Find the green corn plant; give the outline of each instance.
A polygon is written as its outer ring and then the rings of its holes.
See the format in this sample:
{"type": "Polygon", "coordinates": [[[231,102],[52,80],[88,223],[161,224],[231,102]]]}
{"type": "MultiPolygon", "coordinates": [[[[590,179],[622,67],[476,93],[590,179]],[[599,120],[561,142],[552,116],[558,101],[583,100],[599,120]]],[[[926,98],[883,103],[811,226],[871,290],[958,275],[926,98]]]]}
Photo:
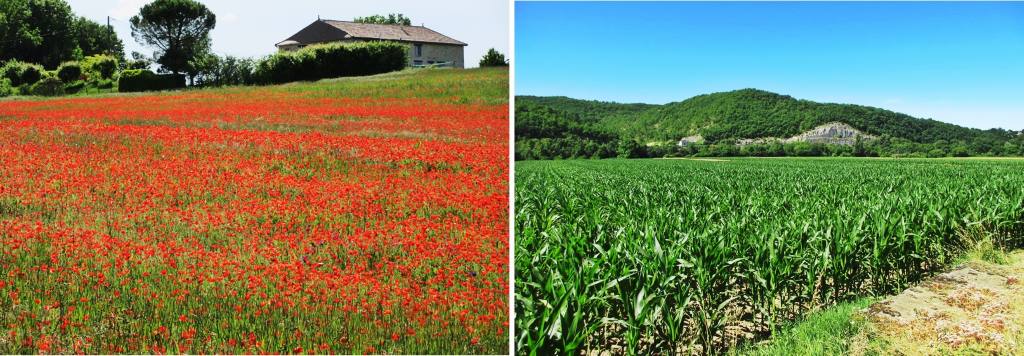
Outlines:
{"type": "Polygon", "coordinates": [[[515,196],[516,344],[518,354],[563,354],[616,349],[631,353],[722,352],[727,342],[723,330],[742,321],[768,332],[810,310],[861,296],[892,293],[934,272],[969,247],[958,234],[974,226],[982,227],[998,248],[1020,247],[1024,239],[1024,162],[990,160],[740,159],[729,162],[661,160],[535,161],[517,163],[515,196]]]}

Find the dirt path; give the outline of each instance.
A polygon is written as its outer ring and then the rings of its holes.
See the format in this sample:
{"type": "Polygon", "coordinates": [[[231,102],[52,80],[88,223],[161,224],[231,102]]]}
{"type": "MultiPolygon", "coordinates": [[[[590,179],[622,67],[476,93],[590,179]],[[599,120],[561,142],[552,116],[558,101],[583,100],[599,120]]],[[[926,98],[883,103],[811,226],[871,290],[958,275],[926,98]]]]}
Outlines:
{"type": "Polygon", "coordinates": [[[867,322],[867,328],[854,343],[853,354],[904,354],[911,355],[950,354],[1024,354],[1024,283],[1024,251],[1009,255],[1007,264],[996,264],[976,261],[968,262],[957,269],[937,276],[899,294],[876,303],[859,313],[867,322]]]}

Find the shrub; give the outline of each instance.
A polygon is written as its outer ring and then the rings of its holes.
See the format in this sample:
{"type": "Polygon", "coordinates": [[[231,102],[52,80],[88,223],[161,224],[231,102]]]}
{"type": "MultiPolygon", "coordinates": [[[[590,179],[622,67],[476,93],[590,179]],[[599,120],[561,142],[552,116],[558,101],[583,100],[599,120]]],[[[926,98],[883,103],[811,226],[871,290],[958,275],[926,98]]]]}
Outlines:
{"type": "Polygon", "coordinates": [[[0,69],[0,77],[8,81],[8,85],[16,87],[16,86],[20,85],[20,80],[21,70],[20,61],[12,60],[5,63],[0,69]]]}
{"type": "Polygon", "coordinates": [[[255,72],[259,82],[264,83],[276,83],[285,82],[289,80],[298,77],[294,72],[295,53],[277,53],[266,58],[257,63],[255,72]]]}
{"type": "Polygon", "coordinates": [[[122,72],[118,80],[118,92],[129,92],[152,91],[176,89],[185,87],[185,76],[181,74],[156,74],[148,70],[126,70],[122,72]]]}
{"type": "Polygon", "coordinates": [[[31,86],[30,92],[32,95],[43,96],[57,96],[65,94],[64,88],[64,84],[60,79],[55,76],[46,76],[31,86]]]}
{"type": "Polygon", "coordinates": [[[272,55],[257,64],[255,75],[259,83],[281,83],[300,80],[309,80],[317,78],[316,74],[310,65],[313,63],[312,54],[311,52],[301,50],[294,52],[285,52],[272,55]]]}
{"type": "Polygon", "coordinates": [[[944,150],[937,148],[928,151],[927,156],[931,158],[937,158],[944,157],[946,156],[946,152],[944,150]]]}
{"type": "Polygon", "coordinates": [[[10,60],[0,69],[0,73],[2,76],[10,81],[12,86],[18,86],[34,84],[41,79],[44,71],[43,67],[39,65],[15,60],[10,60]]]}
{"type": "Polygon", "coordinates": [[[108,55],[94,55],[86,57],[82,62],[82,70],[89,74],[97,76],[103,79],[112,79],[118,67],[118,62],[115,57],[108,55]]]}
{"type": "Polygon", "coordinates": [[[28,64],[23,66],[20,77],[22,85],[29,85],[34,84],[42,79],[44,75],[44,70],[42,66],[34,64],[28,64]]]}
{"type": "Polygon", "coordinates": [[[968,151],[967,147],[960,145],[953,147],[950,153],[953,157],[966,157],[970,156],[970,152],[968,151]]]}
{"type": "Polygon", "coordinates": [[[57,70],[57,77],[61,79],[63,82],[68,83],[74,82],[80,80],[82,75],[82,69],[78,62],[65,62],[60,65],[57,70]]]}
{"type": "Polygon", "coordinates": [[[379,41],[370,42],[339,44],[340,43],[311,46],[297,51],[276,53],[260,61],[256,66],[254,75],[256,82],[265,84],[338,77],[376,74],[403,69],[408,63],[408,49],[406,45],[394,42],[379,41]]]}
{"type": "Polygon", "coordinates": [[[81,80],[68,83],[64,86],[64,90],[66,94],[72,94],[77,93],[83,90],[86,86],[86,82],[81,80]]]}
{"type": "Polygon", "coordinates": [[[482,58],[479,63],[480,68],[481,67],[509,66],[509,65],[505,58],[505,56],[493,48],[491,48],[482,58]]]}
{"type": "Polygon", "coordinates": [[[200,86],[211,86],[242,85],[253,84],[253,74],[255,63],[254,59],[230,56],[220,57],[214,54],[210,54],[201,61],[198,61],[199,67],[193,85],[200,86]]]}
{"type": "Polygon", "coordinates": [[[114,84],[114,81],[109,79],[99,79],[101,80],[96,80],[93,85],[95,87],[99,89],[108,89],[113,88],[114,84]]]}
{"type": "Polygon", "coordinates": [[[11,86],[10,80],[6,78],[0,78],[0,97],[5,97],[10,96],[15,94],[15,88],[11,86]]]}
{"type": "Polygon", "coordinates": [[[221,62],[217,69],[218,85],[241,85],[252,84],[253,78],[253,74],[255,63],[252,59],[235,57],[231,56],[226,56],[221,62]]]}

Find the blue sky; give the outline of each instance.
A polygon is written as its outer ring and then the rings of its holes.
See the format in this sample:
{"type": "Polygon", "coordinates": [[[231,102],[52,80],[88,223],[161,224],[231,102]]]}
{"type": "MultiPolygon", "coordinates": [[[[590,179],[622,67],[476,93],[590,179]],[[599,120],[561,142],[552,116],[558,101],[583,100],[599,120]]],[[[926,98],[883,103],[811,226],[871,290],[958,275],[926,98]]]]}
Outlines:
{"type": "MultiPolygon", "coordinates": [[[[318,14],[324,19],[350,20],[356,17],[377,14],[402,13],[411,18],[414,25],[423,25],[468,44],[465,50],[466,66],[476,66],[487,49],[493,47],[507,55],[509,46],[509,9],[507,0],[438,0],[432,1],[402,0],[346,1],[328,0],[249,1],[243,0],[201,0],[217,17],[217,25],[211,33],[213,50],[217,54],[251,57],[263,56],[276,51],[274,44],[283,40],[317,19],[318,14]]],[[[153,0],[67,0],[77,14],[105,24],[107,16],[113,17],[111,24],[125,45],[128,57],[133,50],[150,55],[152,50],[139,44],[131,37],[129,19],[138,13],[141,7],[153,0]]]]}
{"type": "Polygon", "coordinates": [[[515,7],[515,90],[518,95],[554,95],[622,102],[664,103],[683,100],[694,95],[752,87],[817,101],[863,104],[976,128],[1024,129],[1024,3],[786,3],[516,2],[515,7]]]}

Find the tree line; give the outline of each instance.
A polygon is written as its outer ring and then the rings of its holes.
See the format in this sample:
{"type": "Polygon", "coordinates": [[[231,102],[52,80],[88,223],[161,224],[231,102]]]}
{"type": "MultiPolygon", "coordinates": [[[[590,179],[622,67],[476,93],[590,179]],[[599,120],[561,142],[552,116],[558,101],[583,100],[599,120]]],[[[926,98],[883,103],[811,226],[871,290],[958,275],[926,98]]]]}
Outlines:
{"type": "MultiPolygon", "coordinates": [[[[292,67],[281,65],[277,54],[258,59],[213,54],[210,33],[216,26],[216,15],[203,4],[194,0],[155,0],[141,7],[138,13],[129,19],[133,40],[154,50],[149,54],[134,52],[126,58],[123,43],[111,28],[74,14],[65,0],[4,0],[0,5],[0,75],[0,97],[11,95],[56,95],[110,91],[120,88],[120,81],[129,82],[131,87],[140,90],[159,90],[183,87],[186,78],[189,85],[201,87],[232,85],[247,85],[277,82],[259,78],[271,76],[266,71],[296,72],[292,67]],[[103,68],[113,68],[113,72],[94,70],[94,63],[102,63],[103,68]],[[156,74],[150,71],[155,66],[156,74]]],[[[397,25],[411,25],[411,19],[401,14],[358,16],[355,22],[397,25]]],[[[480,61],[480,66],[508,66],[504,55],[492,49],[480,61]]],[[[389,58],[373,61],[360,57],[363,63],[392,62],[393,51],[387,50],[389,58]]],[[[314,64],[317,60],[301,54],[292,57],[314,64]]],[[[388,46],[369,46],[352,50],[366,52],[388,46]]],[[[333,54],[346,52],[345,48],[330,47],[333,54]]],[[[368,72],[352,69],[352,73],[368,72]]]]}
{"type": "MultiPolygon", "coordinates": [[[[712,125],[705,121],[697,122],[703,126],[704,143],[677,145],[677,140],[690,133],[678,132],[672,136],[638,135],[636,129],[620,124],[626,121],[640,121],[641,116],[665,115],[667,110],[661,106],[641,104],[620,104],[572,99],[561,97],[516,97],[515,158],[520,160],[597,158],[701,157],[774,156],[929,157],[1004,156],[1024,156],[1024,132],[1000,129],[984,130],[970,129],[932,120],[894,118],[897,114],[880,109],[841,104],[822,104],[816,113],[819,117],[791,127],[783,117],[811,115],[801,111],[788,112],[785,106],[777,106],[770,117],[733,123],[716,120],[712,125]],[[859,140],[853,145],[836,145],[802,142],[775,142],[739,145],[737,139],[794,135],[823,122],[841,121],[876,135],[877,139],[859,140]],[[867,112],[867,116],[849,114],[867,112]]],[[[742,103],[738,100],[727,108],[699,108],[706,113],[756,107],[757,103],[742,103]]],[[[678,123],[663,120],[639,125],[653,132],[678,123]]],[[[746,113],[751,117],[756,113],[746,113]]]]}
{"type": "Polygon", "coordinates": [[[38,64],[48,68],[55,68],[65,61],[80,60],[93,55],[109,55],[124,60],[124,45],[111,28],[86,18],[74,14],[70,6],[63,0],[5,0],[0,3],[0,62],[15,60],[38,64]]]}

